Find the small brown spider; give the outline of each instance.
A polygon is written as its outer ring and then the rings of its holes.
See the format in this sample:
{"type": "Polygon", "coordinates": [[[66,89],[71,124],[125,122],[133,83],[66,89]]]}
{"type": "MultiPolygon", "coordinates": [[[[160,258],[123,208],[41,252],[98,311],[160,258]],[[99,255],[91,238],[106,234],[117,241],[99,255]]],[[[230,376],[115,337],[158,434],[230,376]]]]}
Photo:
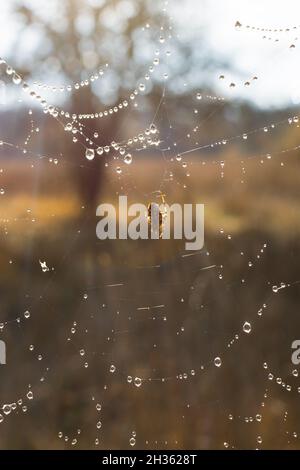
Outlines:
{"type": "MultiPolygon", "coordinates": [[[[163,230],[163,226],[165,214],[161,209],[160,204],[152,202],[148,204],[148,223],[151,227],[152,219],[154,216],[154,211],[155,209],[158,213],[159,231],[159,238],[163,237],[162,236],[163,230]]],[[[165,194],[162,194],[159,190],[158,198],[159,196],[161,200],[161,204],[165,204],[166,204],[165,199],[165,194]]]]}

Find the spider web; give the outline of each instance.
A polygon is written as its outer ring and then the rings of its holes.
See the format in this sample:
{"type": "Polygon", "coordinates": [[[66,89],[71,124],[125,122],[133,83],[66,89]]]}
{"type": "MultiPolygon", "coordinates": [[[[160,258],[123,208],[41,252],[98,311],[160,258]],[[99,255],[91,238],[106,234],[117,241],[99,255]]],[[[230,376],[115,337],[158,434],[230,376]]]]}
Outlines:
{"type": "MultiPolygon", "coordinates": [[[[1,275],[3,290],[0,331],[8,349],[7,365],[1,368],[1,423],[2,447],[97,448],[230,448],[299,447],[297,422],[299,393],[298,371],[291,362],[291,344],[299,327],[296,310],[299,301],[297,195],[297,158],[299,145],[278,145],[281,129],[290,128],[298,132],[299,118],[293,113],[248,129],[243,128],[206,138],[203,132],[220,116],[229,100],[203,91],[191,92],[188,126],[174,118],[167,69],[171,26],[165,22],[161,28],[169,37],[158,36],[158,48],[146,73],[156,68],[165,82],[155,112],[137,132],[120,141],[120,131],[116,130],[115,141],[99,148],[93,122],[115,112],[124,113],[124,120],[137,110],[143,113],[143,95],[147,80],[141,81],[126,100],[95,115],[73,115],[43,98],[42,89],[54,92],[53,85],[37,85],[41,90],[41,96],[8,64],[1,63],[8,83],[11,78],[28,125],[21,142],[16,138],[12,142],[1,136],[1,155],[17,154],[23,170],[16,174],[15,164],[4,158],[1,170],[1,221],[3,253],[1,275]],[[119,194],[126,194],[134,202],[160,201],[162,194],[167,203],[205,203],[205,247],[200,251],[186,252],[182,241],[100,240],[85,227],[85,208],[76,197],[70,197],[63,207],[57,191],[64,185],[69,166],[89,169],[89,160],[104,158],[106,182],[105,197],[114,202],[119,194]],[[59,133],[65,132],[82,150],[82,161],[69,162],[62,149],[58,156],[35,150],[36,137],[45,131],[46,119],[55,119],[59,133]],[[47,206],[38,206],[44,190],[38,186],[38,178],[49,172],[54,189],[47,206]],[[18,186],[24,172],[30,184],[21,211],[17,208],[18,186]],[[251,150],[251,140],[263,140],[259,153],[251,150]],[[207,114],[201,110],[208,101],[215,107],[207,114]],[[31,108],[24,93],[36,104],[31,108]],[[45,110],[46,118],[37,108],[37,103],[45,110]]],[[[254,88],[257,77],[245,77],[243,84],[254,88]]],[[[229,79],[228,88],[235,88],[236,84],[229,79]]],[[[227,81],[226,72],[218,78],[227,81]]]]}

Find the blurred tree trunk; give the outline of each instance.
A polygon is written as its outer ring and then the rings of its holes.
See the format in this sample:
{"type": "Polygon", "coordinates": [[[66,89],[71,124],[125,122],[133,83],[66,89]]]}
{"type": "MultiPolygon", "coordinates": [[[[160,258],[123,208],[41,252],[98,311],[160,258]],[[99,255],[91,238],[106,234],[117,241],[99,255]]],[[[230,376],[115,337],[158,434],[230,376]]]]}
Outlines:
{"type": "MultiPolygon", "coordinates": [[[[95,156],[92,161],[85,158],[85,148],[77,143],[72,143],[72,135],[67,132],[67,157],[71,164],[70,170],[74,186],[79,202],[78,218],[74,220],[74,231],[81,231],[74,253],[78,260],[79,270],[79,277],[83,286],[87,289],[92,286],[105,284],[107,273],[101,267],[99,263],[99,257],[106,250],[96,237],[96,226],[97,222],[96,211],[97,206],[103,201],[103,191],[107,174],[111,171],[110,165],[107,169],[105,163],[110,163],[114,155],[111,151],[107,154],[98,155],[95,149],[99,146],[103,147],[110,144],[117,137],[121,119],[121,113],[115,113],[104,118],[82,120],[84,134],[96,144],[91,146],[80,136],[81,141],[95,150],[95,156]],[[98,132],[98,138],[94,137],[94,132],[98,132]]],[[[80,92],[73,95],[70,112],[77,114],[87,113],[91,114],[103,109],[104,107],[95,97],[89,88],[83,87],[80,92]]],[[[89,294],[89,306],[95,310],[99,308],[99,290],[92,290],[89,294]]],[[[100,323],[102,329],[104,328],[108,319],[101,318],[100,323]]],[[[105,303],[106,293],[101,290],[101,301],[105,303]]]]}
{"type": "MultiPolygon", "coordinates": [[[[92,160],[87,160],[85,156],[85,150],[81,145],[75,144],[69,139],[67,153],[72,163],[73,168],[72,173],[74,176],[74,182],[78,192],[79,197],[85,207],[85,214],[89,214],[89,216],[95,216],[96,208],[100,204],[101,194],[105,181],[105,162],[112,157],[112,153],[106,154],[99,156],[96,152],[96,147],[101,146],[110,145],[118,131],[120,120],[120,114],[116,113],[101,119],[97,118],[80,121],[84,124],[84,133],[95,142],[95,146],[91,146],[95,151],[95,158],[92,160]],[[99,136],[95,139],[93,135],[96,131],[99,136]]],[[[72,113],[82,113],[87,112],[90,114],[96,112],[95,102],[95,98],[89,89],[83,88],[81,92],[73,95],[72,100],[72,113]]],[[[89,147],[88,142],[84,144],[89,147]]],[[[97,109],[102,108],[101,104],[97,109]]]]}

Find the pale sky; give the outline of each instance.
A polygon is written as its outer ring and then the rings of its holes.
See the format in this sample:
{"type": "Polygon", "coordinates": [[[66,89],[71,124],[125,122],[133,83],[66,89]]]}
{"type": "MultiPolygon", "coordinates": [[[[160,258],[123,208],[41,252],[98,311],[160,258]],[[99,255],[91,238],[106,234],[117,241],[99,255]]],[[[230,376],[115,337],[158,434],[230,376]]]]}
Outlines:
{"type": "MultiPolygon", "coordinates": [[[[182,40],[188,39],[193,41],[194,47],[203,47],[203,42],[199,39],[201,34],[205,39],[205,47],[209,47],[213,54],[225,59],[232,65],[238,73],[225,73],[225,79],[221,81],[217,77],[225,71],[221,69],[209,74],[209,79],[216,88],[219,94],[233,99],[240,97],[248,99],[260,106],[282,106],[300,103],[300,28],[290,33],[265,33],[273,40],[262,40],[263,33],[244,30],[236,31],[234,24],[238,20],[244,25],[248,24],[260,27],[272,28],[281,27],[286,28],[300,25],[300,0],[287,0],[283,2],[271,0],[169,0],[169,11],[174,17],[176,22],[180,26],[179,30],[182,40]],[[255,75],[259,78],[249,87],[244,87],[243,83],[255,75]],[[236,82],[236,88],[229,88],[229,82],[236,82]],[[296,48],[290,49],[290,44],[295,44],[296,48]],[[299,32],[299,41],[295,40],[299,32]],[[279,42],[275,42],[275,38],[279,38],[279,42]]],[[[0,22],[1,34],[0,55],[4,57],[13,40],[13,35],[17,33],[17,29],[12,26],[5,12],[9,7],[11,0],[1,1],[0,8],[0,22]]],[[[50,6],[52,0],[48,0],[45,4],[50,6]]]]}
{"type": "MultiPolygon", "coordinates": [[[[288,0],[282,1],[264,0],[185,0],[178,2],[177,13],[181,23],[193,35],[197,35],[197,28],[203,29],[206,39],[212,50],[224,57],[240,71],[245,79],[257,74],[258,78],[253,87],[238,86],[233,89],[228,89],[228,80],[220,81],[216,76],[216,85],[222,94],[226,94],[231,97],[240,96],[246,97],[261,106],[273,106],[300,104],[300,0],[288,0]],[[299,26],[299,30],[289,33],[269,33],[253,32],[245,30],[236,31],[234,25],[237,20],[244,25],[250,25],[266,28],[274,28],[299,26]],[[279,42],[271,41],[261,38],[265,34],[274,38],[279,38],[279,42]],[[295,50],[288,47],[292,44],[296,44],[295,50]],[[294,40],[299,34],[299,40],[294,40]]],[[[230,75],[230,80],[235,81],[235,75],[230,75]]]]}

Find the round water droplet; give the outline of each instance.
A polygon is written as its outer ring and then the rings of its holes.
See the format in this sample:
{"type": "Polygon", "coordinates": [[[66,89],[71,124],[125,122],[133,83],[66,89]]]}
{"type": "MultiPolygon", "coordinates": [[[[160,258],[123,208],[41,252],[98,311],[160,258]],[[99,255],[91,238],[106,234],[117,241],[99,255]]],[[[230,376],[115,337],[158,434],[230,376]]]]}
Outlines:
{"type": "Polygon", "coordinates": [[[220,357],[216,357],[214,360],[214,364],[216,367],[220,367],[222,364],[221,358],[220,357]]]}
{"type": "Polygon", "coordinates": [[[20,76],[21,75],[19,75],[16,73],[14,73],[12,79],[13,83],[17,85],[19,85],[20,84],[22,80],[20,76]]]}
{"type": "Polygon", "coordinates": [[[69,132],[72,131],[72,127],[73,128],[71,123],[67,123],[65,127],[65,130],[69,132]]]}
{"type": "Polygon", "coordinates": [[[95,155],[94,149],[88,148],[87,147],[85,154],[86,158],[89,160],[93,160],[95,155]]]}
{"type": "Polygon", "coordinates": [[[156,126],[152,123],[150,126],[150,131],[153,135],[154,134],[158,131],[157,130],[156,126]]]}
{"type": "Polygon", "coordinates": [[[250,333],[252,328],[250,323],[246,321],[243,326],[243,331],[248,334],[250,333]]]}
{"type": "Polygon", "coordinates": [[[30,400],[33,399],[33,392],[31,391],[29,391],[26,396],[28,396],[26,397],[30,400]]]}
{"type": "Polygon", "coordinates": [[[132,163],[132,156],[129,152],[124,158],[124,162],[129,165],[130,164],[132,163]]]}
{"type": "Polygon", "coordinates": [[[10,414],[12,409],[11,410],[11,405],[7,404],[5,404],[2,408],[3,412],[5,415],[9,415],[10,414]]]}
{"type": "Polygon", "coordinates": [[[134,383],[136,387],[140,387],[142,384],[142,379],[138,377],[135,377],[134,382],[134,383]]]}

